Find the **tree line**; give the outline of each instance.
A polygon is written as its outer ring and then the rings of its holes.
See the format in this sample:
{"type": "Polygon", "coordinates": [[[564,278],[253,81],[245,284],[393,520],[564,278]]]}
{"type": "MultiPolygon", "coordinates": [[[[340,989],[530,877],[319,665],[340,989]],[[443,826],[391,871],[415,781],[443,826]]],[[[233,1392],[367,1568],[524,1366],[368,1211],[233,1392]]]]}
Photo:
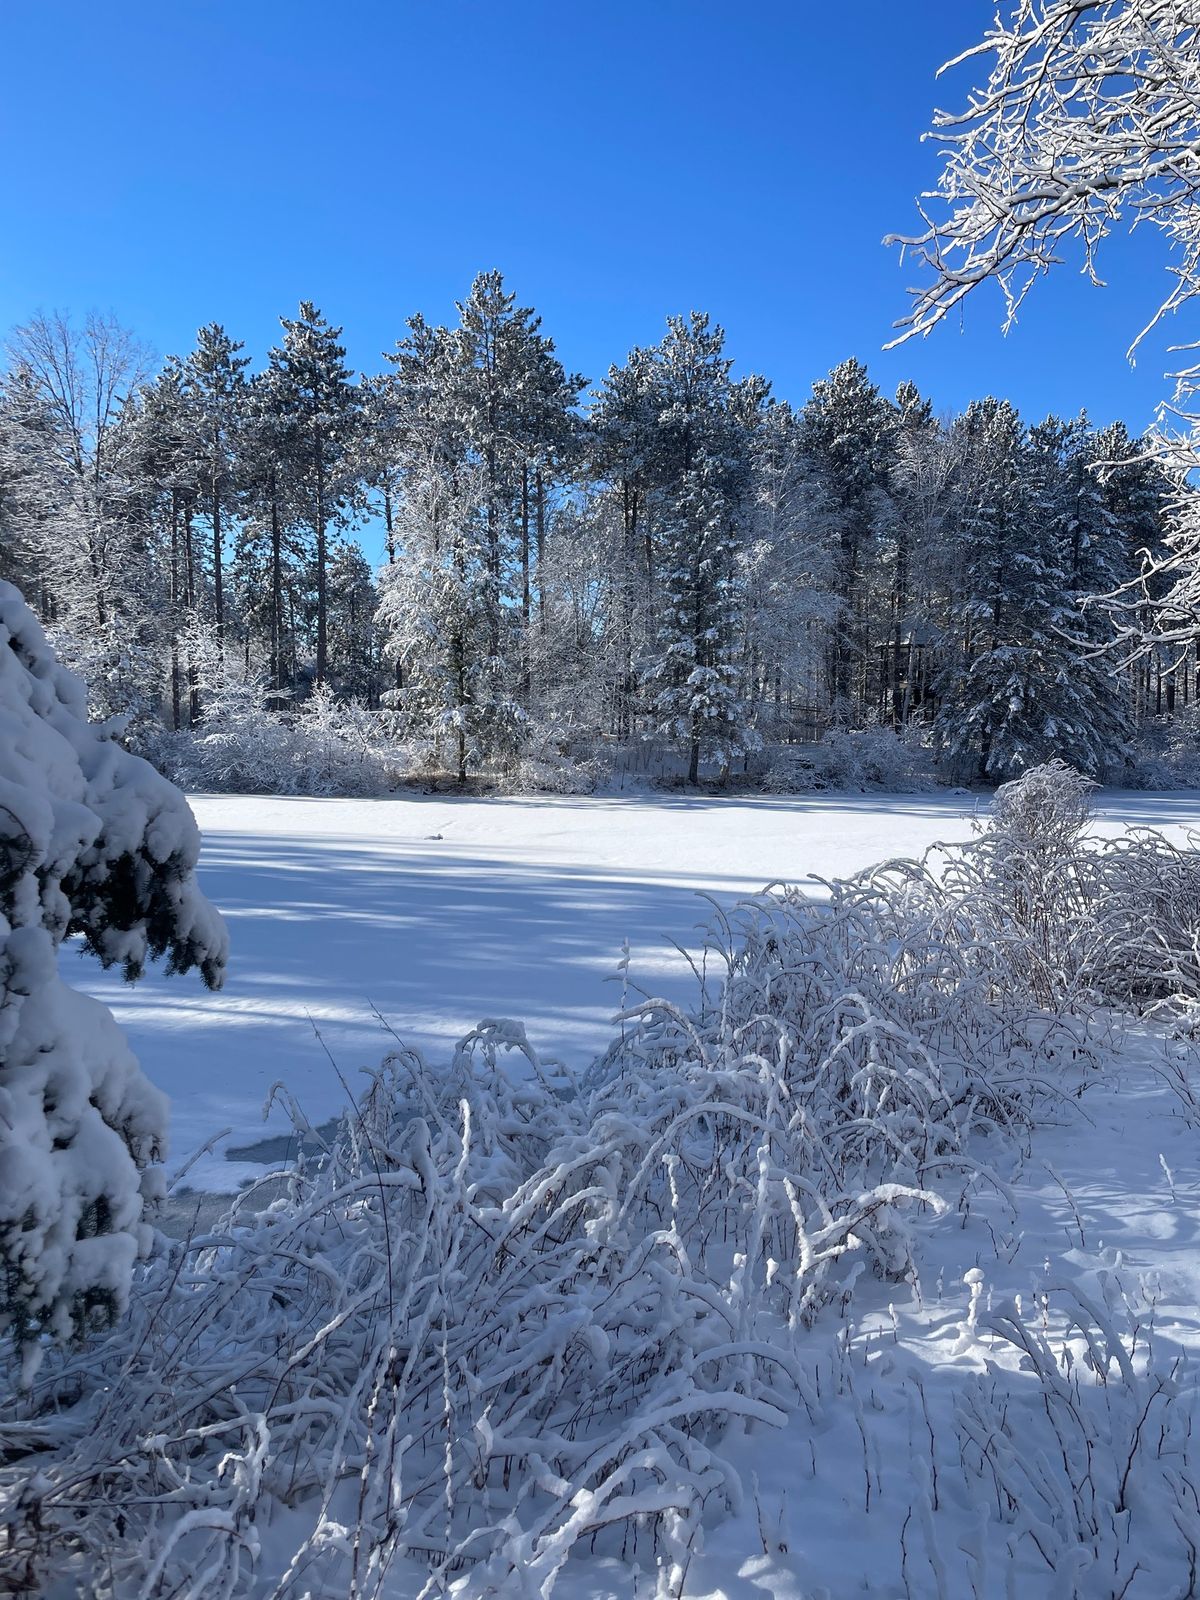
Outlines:
{"type": "Polygon", "coordinates": [[[193,352],[156,365],[113,318],[39,315],[12,333],[0,386],[0,575],[19,584],[89,687],[96,714],[127,716],[130,737],[152,748],[158,729],[183,738],[219,724],[231,704],[286,723],[310,703],[365,709],[381,733],[461,779],[520,760],[643,742],[672,747],[689,779],[731,772],[762,748],[818,737],[825,729],[882,726],[928,739],[954,771],[996,779],[1056,754],[1093,773],[1118,767],[1145,721],[1197,696],[1195,653],[1114,655],[1110,612],[1093,598],[1117,592],[1163,551],[1178,485],[1120,422],[1097,430],[1084,415],[1026,423],[1008,402],[986,397],[945,418],[910,383],[885,396],[856,359],[843,362],[794,407],[758,376],[735,377],[722,330],[701,313],[669,318],[660,343],[633,351],[595,384],[565,368],[538,318],[492,271],[478,276],[447,327],[414,315],[378,373],[355,375],[336,327],[306,301],[258,368],[219,323],[200,328],[193,352]],[[387,560],[374,575],[355,536],[369,518],[383,531],[387,560]]]}

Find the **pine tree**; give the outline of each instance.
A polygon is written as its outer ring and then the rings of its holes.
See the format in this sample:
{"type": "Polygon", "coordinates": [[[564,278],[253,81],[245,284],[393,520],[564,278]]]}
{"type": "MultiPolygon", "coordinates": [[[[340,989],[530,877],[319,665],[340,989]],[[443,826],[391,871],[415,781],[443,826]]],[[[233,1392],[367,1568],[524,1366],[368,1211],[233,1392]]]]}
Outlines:
{"type": "Polygon", "coordinates": [[[1057,753],[1071,765],[1097,775],[1126,756],[1131,723],[1126,687],[1119,677],[1120,657],[1106,649],[1112,630],[1102,610],[1090,602],[1118,588],[1127,565],[1124,543],[1099,472],[1095,438],[1084,414],[1068,421],[1052,416],[1029,431],[1029,473],[1033,515],[1054,546],[1056,568],[1060,578],[1058,634],[1062,642],[1062,663],[1054,697],[1060,711],[1061,743],[1057,753]]]}
{"type": "Polygon", "coordinates": [[[1066,599],[1067,575],[1062,565],[1072,536],[1071,514],[1051,515],[1046,497],[1060,492],[1057,470],[1045,450],[1058,439],[1054,427],[1031,441],[1010,404],[989,400],[972,404],[958,425],[964,441],[964,481],[959,509],[958,544],[963,576],[962,608],[966,622],[960,645],[944,673],[935,735],[951,760],[972,767],[981,778],[999,781],[1055,756],[1094,772],[1115,752],[1119,717],[1081,664],[1079,649],[1068,630],[1076,618],[1066,599]]]}
{"type": "Polygon", "coordinates": [[[520,307],[498,271],[477,275],[466,300],[458,305],[460,322],[446,343],[456,416],[462,421],[467,451],[480,468],[485,496],[489,625],[492,654],[497,651],[502,622],[501,608],[510,596],[520,610],[523,654],[522,684],[526,700],[529,692],[528,639],[533,603],[533,568],[545,538],[548,478],[555,462],[567,454],[572,433],[571,411],[585,380],[565,373],[532,307],[520,307]]]}
{"type": "Polygon", "coordinates": [[[821,474],[805,448],[805,431],[800,418],[787,402],[774,401],[766,409],[752,439],[752,490],[745,537],[740,554],[742,627],[750,714],[779,740],[794,737],[796,713],[807,721],[817,703],[828,626],[836,611],[833,518],[821,474]]]}
{"type": "Polygon", "coordinates": [[[620,607],[617,619],[622,664],[615,719],[617,734],[628,739],[635,732],[638,710],[638,663],[649,654],[653,620],[657,611],[654,510],[664,471],[657,455],[660,443],[659,418],[664,406],[654,353],[635,348],[622,366],[611,367],[591,409],[585,443],[593,472],[620,509],[621,537],[619,556],[620,607]]]}
{"type": "Polygon", "coordinates": [[[55,523],[64,492],[60,473],[54,465],[54,423],[49,407],[29,369],[20,365],[0,377],[0,578],[37,593],[42,615],[52,617],[55,606],[49,586],[55,523]]]}
{"type": "Polygon", "coordinates": [[[745,721],[737,656],[738,625],[737,552],[749,486],[750,438],[766,398],[765,387],[756,378],[733,384],[722,331],[699,312],[686,319],[668,318],[668,334],[655,353],[663,409],[659,413],[657,451],[664,488],[659,540],[662,600],[654,652],[645,672],[660,730],[680,741],[688,752],[688,782],[697,783],[702,754],[716,753],[723,767],[754,738],[745,721]]]}
{"type": "Polygon", "coordinates": [[[405,736],[431,740],[435,748],[451,743],[458,782],[464,784],[470,771],[486,763],[512,757],[519,746],[523,714],[514,702],[503,650],[493,647],[495,619],[490,564],[489,485],[479,469],[427,470],[409,477],[396,515],[402,557],[382,570],[377,620],[383,635],[385,654],[399,665],[399,685],[385,696],[405,736]]]}
{"type": "Polygon", "coordinates": [[[247,394],[245,371],[250,359],[238,354],[245,346],[231,339],[219,323],[209,324],[198,330],[196,348],[183,365],[183,376],[194,433],[191,442],[197,477],[211,528],[213,618],[219,643],[223,640],[225,624],[224,570],[225,534],[223,516],[238,488],[241,474],[242,433],[245,425],[247,394]]]}
{"type": "Polygon", "coordinates": [[[58,664],[36,620],[12,585],[0,582],[0,747],[8,754],[0,782],[0,1247],[0,1328],[22,1346],[31,1370],[45,1335],[63,1339],[117,1313],[125,1300],[135,1257],[149,1243],[143,1209],[162,1186],[155,1164],[165,1151],[166,1101],[144,1078],[106,1008],[66,986],[57,972],[56,947],[71,933],[104,965],[118,964],[135,980],[147,958],[165,957],[171,972],[198,968],[209,986],[220,985],[226,954],[225,928],[195,886],[199,833],[182,794],[88,719],[84,686],[58,664]]]}
{"type": "Polygon", "coordinates": [[[311,507],[303,474],[293,457],[294,419],[288,409],[289,388],[279,367],[273,364],[249,381],[242,420],[244,524],[235,554],[235,571],[249,625],[256,626],[266,645],[266,680],[276,706],[297,676],[296,595],[304,586],[300,528],[311,507]]]}
{"type": "Polygon", "coordinates": [[[333,545],[330,557],[328,599],[329,631],[328,645],[330,678],[340,696],[373,704],[377,695],[377,643],[374,619],[377,606],[377,595],[370,567],[356,544],[339,539],[333,545]]]}
{"type": "Polygon", "coordinates": [[[812,397],[804,407],[805,450],[822,472],[839,542],[836,581],[838,609],[831,646],[830,677],[831,711],[836,720],[862,721],[868,706],[868,651],[873,629],[871,574],[878,569],[879,546],[890,521],[889,481],[894,457],[896,422],[895,409],[882,397],[861,363],[851,358],[834,369],[827,379],[814,385],[812,397]]]}
{"type": "Polygon", "coordinates": [[[308,501],[315,548],[316,618],[315,681],[323,684],[327,671],[328,601],[327,591],[328,535],[331,522],[350,504],[357,488],[357,464],[354,440],[359,420],[359,402],[340,340],[341,329],[332,327],[312,303],[304,301],[296,320],[280,319],[285,334],[282,343],[270,352],[269,363],[275,378],[275,396],[286,439],[288,469],[308,501]]]}

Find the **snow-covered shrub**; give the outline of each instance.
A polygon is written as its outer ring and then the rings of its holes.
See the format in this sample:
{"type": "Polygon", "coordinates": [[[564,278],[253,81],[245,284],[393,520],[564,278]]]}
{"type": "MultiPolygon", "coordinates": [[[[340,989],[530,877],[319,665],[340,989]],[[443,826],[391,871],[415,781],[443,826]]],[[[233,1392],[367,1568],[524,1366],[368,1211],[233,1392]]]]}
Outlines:
{"type": "Polygon", "coordinates": [[[268,707],[266,681],[262,677],[232,678],[206,687],[201,723],[196,732],[177,736],[173,743],[178,764],[171,769],[172,778],[188,789],[244,793],[285,793],[295,764],[291,729],[268,707]]]}
{"type": "Polygon", "coordinates": [[[363,796],[380,795],[395,784],[394,758],[387,763],[381,746],[379,720],[359,703],[338,701],[326,685],[318,686],[298,708],[292,723],[291,772],[289,784],[283,792],[314,795],[363,796]]]}
{"type": "Polygon", "coordinates": [[[814,791],[921,793],[936,786],[929,752],[910,737],[902,737],[890,728],[875,727],[862,730],[830,729],[817,744],[780,747],[769,760],[762,786],[771,793],[792,793],[814,791]]]}
{"type": "MultiPolygon", "coordinates": [[[[0,1415],[0,1531],[5,1557],[35,1591],[46,1572],[124,1593],[234,1596],[378,1593],[386,1575],[399,1592],[548,1595],[573,1550],[626,1556],[660,1568],[662,1594],[680,1594],[700,1520],[742,1494],[726,1440],[749,1428],[820,1416],[803,1361],[805,1331],[866,1265],[886,1279],[913,1276],[914,1231],[942,1207],[933,1189],[955,1175],[963,1206],[986,1174],[974,1137],[1024,1141],[1044,1099],[1072,1095],[1089,1078],[1106,1038],[1105,993],[1060,926],[1044,929],[1042,897],[1064,873],[1092,895],[1109,848],[1083,834],[1087,790],[1073,773],[1035,771],[999,797],[995,831],[922,862],[895,862],[829,886],[827,901],[793,891],[768,892],[717,918],[687,1007],[650,999],[624,1005],[619,1036],[584,1074],[540,1061],[517,1023],[484,1022],[445,1063],[402,1049],[387,1060],[316,1166],[305,1160],[246,1195],[203,1237],[174,1243],[139,1274],[125,1325],[92,1350],[55,1352],[29,1391],[0,1415]],[[260,1572],[259,1528],[290,1529],[287,1571],[260,1572]]],[[[1101,896],[1045,902],[1064,924],[1100,917],[1101,896]]],[[[1190,883],[1168,863],[1157,879],[1167,898],[1190,883]]],[[[1187,905],[1157,916],[1182,925],[1187,905]]]]}
{"type": "Polygon", "coordinates": [[[579,762],[567,756],[554,757],[527,755],[521,757],[512,771],[506,778],[506,788],[511,792],[521,794],[535,793],[569,795],[585,795],[593,793],[611,776],[605,762],[589,758],[579,762]]]}
{"type": "Polygon", "coordinates": [[[1132,769],[1122,778],[1132,786],[1151,790],[1200,789],[1200,704],[1194,704],[1179,708],[1169,717],[1156,718],[1149,724],[1134,751],[1132,769]]]}
{"type": "Polygon", "coordinates": [[[122,1335],[89,1359],[69,1356],[44,1378],[0,1440],[59,1452],[29,1498],[8,1505],[9,1560],[111,1562],[116,1592],[204,1571],[215,1593],[248,1593],[259,1502],[297,1506],[298,1547],[277,1593],[367,1592],[399,1557],[442,1577],[473,1567],[472,1593],[545,1592],[581,1540],[617,1550],[624,1537],[681,1562],[702,1507],[736,1503],[740,1488],[719,1447],[731,1421],[781,1424],[800,1396],[792,1345],[800,1328],[842,1280],[841,1257],[860,1249],[890,1272],[906,1259],[901,1211],[922,1194],[898,1183],[845,1191],[808,1165],[811,1134],[773,1086],[771,1066],[750,1056],[716,1064],[725,1047],[715,1034],[682,1054],[609,1061],[586,1085],[540,1065],[514,1024],[486,1024],[436,1069],[409,1052],[393,1056],[317,1171],[293,1170],[286,1198],[255,1219],[251,1199],[197,1247],[181,1245],[151,1268],[122,1335]],[[508,1073],[497,1056],[511,1046],[526,1054],[525,1072],[508,1073]],[[82,1389],[86,1397],[66,1414],[51,1415],[57,1400],[82,1389]]]}
{"type": "Polygon", "coordinates": [[[610,760],[603,748],[586,755],[572,749],[571,730],[559,728],[553,723],[540,723],[530,719],[525,726],[522,750],[516,762],[505,775],[505,787],[513,793],[544,793],[568,795],[591,794],[612,777],[610,760]]]}
{"type": "Polygon", "coordinates": [[[1090,834],[1092,783],[1059,761],[1052,761],[997,789],[990,822],[969,850],[947,852],[942,880],[951,896],[974,905],[984,936],[1015,952],[1015,974],[1024,973],[1029,992],[1046,1005],[1061,1004],[1062,997],[1085,993],[1094,1002],[1139,1007],[1164,1000],[1189,1005],[1200,995],[1200,853],[1174,845],[1156,831],[1137,829],[1113,839],[1090,834]]]}
{"type": "Polygon", "coordinates": [[[228,677],[206,687],[201,724],[196,731],[160,735],[149,752],[176,782],[189,789],[221,792],[327,796],[371,796],[385,793],[397,782],[399,754],[384,744],[377,718],[357,704],[339,702],[326,687],[319,687],[293,711],[285,714],[272,705],[265,679],[228,677]]]}
{"type": "Polygon", "coordinates": [[[141,1073],[105,1007],[67,987],[57,974],[56,950],[72,934],[105,965],[119,964],[133,980],[148,957],[165,957],[172,972],[197,967],[210,987],[220,983],[227,949],[223,924],[195,885],[200,833],[182,795],[147,763],[125,751],[105,727],[88,724],[85,687],[58,663],[38,623],[13,587],[0,582],[0,1331],[24,1346],[31,1366],[38,1334],[66,1335],[124,1304],[135,1256],[147,1243],[142,1204],[160,1177],[152,1168],[165,1146],[165,1101],[141,1073]]]}
{"type": "Polygon", "coordinates": [[[398,1560],[440,1585],[457,1573],[465,1595],[547,1592],[575,1547],[662,1560],[666,1593],[678,1593],[701,1512],[737,1503],[741,1486],[721,1446],[728,1429],[780,1423],[807,1400],[798,1343],[821,1307],[854,1280],[854,1256],[888,1278],[912,1273],[912,1208],[939,1209],[930,1186],[951,1171],[979,1175],[970,1136],[1025,1128],[1038,1096],[1090,1058],[1087,1019],[1034,1012],[1023,987],[1002,982],[991,942],[943,945],[945,909],[928,870],[915,863],[832,886],[828,904],[795,892],[760,896],[717,924],[703,964],[710,977],[687,1010],[652,999],[626,1007],[619,1038],[581,1078],[540,1062],[515,1023],[484,1023],[444,1065],[403,1050],[389,1059],[315,1171],[300,1162],[260,1215],[253,1192],[205,1239],[178,1245],[144,1272],[126,1327],[97,1352],[59,1358],[0,1436],[0,1446],[38,1454],[38,1480],[10,1472],[9,1536],[13,1561],[107,1572],[130,1592],[204,1573],[213,1593],[249,1594],[264,1504],[295,1508],[296,1550],[276,1593],[365,1592],[398,1560]]]}
{"type": "Polygon", "coordinates": [[[987,1510],[997,1554],[1013,1570],[1024,1558],[1036,1573],[1053,1574],[1047,1593],[1142,1600],[1196,1594],[1200,1575],[1200,1517],[1195,1486],[1200,1463],[1195,1395],[1175,1368],[1153,1363],[1154,1301],[1106,1269],[1094,1296],[1072,1283],[1045,1281],[1037,1285],[1035,1318],[1010,1301],[980,1319],[980,1329],[993,1337],[988,1377],[973,1378],[955,1404],[957,1459],[951,1468],[987,1510]],[[1020,1375],[1009,1376],[994,1361],[1005,1349],[1020,1365],[1020,1375]]]}

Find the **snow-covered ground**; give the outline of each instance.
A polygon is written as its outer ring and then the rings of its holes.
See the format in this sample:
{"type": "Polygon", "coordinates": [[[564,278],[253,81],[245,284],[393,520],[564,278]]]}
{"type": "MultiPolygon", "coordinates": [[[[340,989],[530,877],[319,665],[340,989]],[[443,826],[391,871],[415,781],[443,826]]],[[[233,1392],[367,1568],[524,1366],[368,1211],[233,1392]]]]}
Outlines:
{"type": "MultiPolygon", "coordinates": [[[[948,1212],[920,1219],[911,1278],[886,1281],[850,1264],[847,1285],[797,1345],[806,1398],[783,1429],[735,1424],[721,1448],[741,1476],[741,1505],[704,1519],[679,1592],[695,1600],[948,1600],[1167,1599],[1157,1573],[1185,1571],[1188,1539],[1200,1550],[1200,1508],[1181,1441],[1197,1418],[1194,1367],[1200,1348],[1200,1107],[1173,1091],[1150,1033],[1133,1021],[1081,1098],[1048,1099],[1033,1137],[975,1151],[1001,1182],[962,1168],[940,1185],[948,1212]],[[990,1321],[1013,1307],[1055,1360],[1071,1351],[1071,1375],[1038,1382],[990,1321]],[[1127,1383],[1099,1384],[1069,1316],[1082,1295],[1100,1367],[1107,1328],[1130,1354],[1127,1383]],[[1087,1520],[1096,1498],[1129,1508],[1087,1520]],[[1163,1389],[1142,1374],[1172,1374],[1163,1389]]],[[[196,1188],[232,1188],[284,1149],[264,1141],[260,1106],[270,1082],[283,1078],[315,1122],[339,1109],[358,1068],[378,1061],[394,1032],[437,1053],[484,1015],[523,1018],[536,1045],[581,1063],[607,1038],[619,991],[608,980],[627,937],[644,987],[688,997],[688,964],[668,940],[695,948],[708,894],[725,903],[772,880],[838,874],[969,835],[976,801],[963,795],[725,801],[685,799],[315,801],[201,796],[192,801],[205,834],[201,884],[229,919],[234,953],[222,995],[153,973],[132,990],[108,974],[86,984],[112,1004],[151,1076],[172,1095],[177,1154],[225,1125],[242,1159],[206,1156],[191,1175],[196,1188]]],[[[555,1600],[644,1600],[655,1591],[657,1554],[635,1542],[625,1561],[579,1549],[558,1577],[555,1600]]],[[[1096,829],[1159,828],[1177,840],[1200,825],[1200,794],[1102,794],[1096,829]]],[[[290,1558],[298,1524],[290,1512],[262,1523],[264,1581],[290,1558]]],[[[398,1559],[383,1591],[388,1600],[409,1600],[425,1579],[419,1563],[398,1559]]]]}
{"type": "MultiPolygon", "coordinates": [[[[187,1174],[195,1189],[232,1190],[285,1149],[263,1137],[287,1131],[281,1112],[263,1126],[262,1107],[273,1082],[283,1081],[315,1124],[339,1112],[362,1067],[376,1064],[394,1042],[384,1027],[431,1052],[443,1051],[483,1017],[522,1019],[538,1050],[582,1065],[605,1042],[620,993],[610,978],[628,938],[634,979],[653,994],[685,995],[688,964],[673,944],[696,948],[709,894],[726,903],[773,881],[846,874],[890,857],[917,854],[936,841],[965,839],[982,798],[936,794],[715,799],[667,796],[477,800],[418,796],[373,801],[201,795],[190,798],[204,835],[200,885],[230,924],[231,961],[224,990],[210,995],[194,976],[167,978],[154,969],[133,987],[66,948],[62,958],[69,981],[110,1005],[150,1078],[171,1097],[173,1163],[226,1127],[233,1132],[187,1174]]],[[[1105,793],[1096,810],[1100,830],[1159,826],[1176,838],[1200,823],[1200,793],[1105,793]]]]}
{"type": "MultiPolygon", "coordinates": [[[[1190,1600],[1197,1588],[1156,1589],[1154,1576],[1123,1588],[1142,1551],[1116,1549],[1112,1572],[1079,1563],[1078,1589],[1049,1571],[1029,1536],[1008,1541],[995,1516],[996,1489],[989,1474],[964,1475],[958,1438],[976,1398],[995,1394],[1026,1457],[1015,1473],[1021,1516],[1040,1523],[1047,1514],[1037,1486],[1044,1476],[1053,1489],[1061,1451],[1082,1481],[1091,1469],[1104,1484],[1113,1462],[1087,1457],[1080,1440],[1047,1428],[1039,1388],[1020,1370],[1017,1352],[985,1328],[989,1317],[1015,1302],[1035,1329],[1046,1326],[1055,1355],[1063,1348],[1062,1308],[1048,1285],[1075,1285],[1128,1336],[1139,1373],[1148,1355],[1164,1373],[1176,1363],[1184,1400],[1193,1398],[1200,1337],[1200,1130],[1181,1119],[1179,1104],[1131,1044],[1121,1075],[1094,1087],[1057,1125],[1039,1128],[1025,1162],[1002,1161],[1006,1195],[979,1184],[965,1216],[953,1210],[961,1179],[944,1191],[953,1209],[923,1237],[914,1284],[885,1284],[864,1273],[842,1312],[826,1310],[812,1331],[808,1362],[819,1399],[812,1419],[799,1412],[783,1435],[757,1429],[731,1451],[746,1496],[742,1510],[707,1530],[689,1568],[685,1593],[689,1600],[994,1600],[1015,1595],[1040,1600],[1105,1600],[1124,1594],[1190,1600]]],[[[554,1600],[635,1595],[626,1574],[569,1563],[554,1600]]],[[[1083,1406],[1101,1397],[1093,1376],[1084,1374],[1083,1406]]],[[[1151,1404],[1147,1429],[1157,1434],[1160,1407],[1151,1404]]],[[[1117,1439],[1117,1474],[1126,1464],[1117,1439]]]]}

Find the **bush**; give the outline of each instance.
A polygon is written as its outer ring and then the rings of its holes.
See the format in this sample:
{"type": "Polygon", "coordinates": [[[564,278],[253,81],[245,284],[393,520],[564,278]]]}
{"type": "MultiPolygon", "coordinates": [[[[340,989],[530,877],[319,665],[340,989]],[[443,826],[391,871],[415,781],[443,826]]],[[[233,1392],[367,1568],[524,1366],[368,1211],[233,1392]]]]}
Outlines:
{"type": "Polygon", "coordinates": [[[270,708],[264,679],[230,679],[210,687],[205,695],[202,721],[196,732],[163,733],[147,751],[178,784],[192,790],[237,793],[264,793],[289,795],[367,797],[388,793],[399,780],[400,753],[384,744],[378,718],[357,704],[338,702],[327,688],[318,688],[288,716],[270,708]]]}
{"type": "Polygon", "coordinates": [[[910,736],[902,737],[889,728],[878,727],[854,731],[830,729],[816,745],[786,746],[777,750],[769,763],[762,787],[771,793],[791,793],[817,791],[921,793],[937,786],[928,750],[910,736]]]}
{"type": "Polygon", "coordinates": [[[1151,790],[1200,789],[1200,703],[1178,709],[1173,715],[1154,719],[1147,727],[1135,750],[1132,769],[1122,776],[1132,787],[1151,790]]]}

